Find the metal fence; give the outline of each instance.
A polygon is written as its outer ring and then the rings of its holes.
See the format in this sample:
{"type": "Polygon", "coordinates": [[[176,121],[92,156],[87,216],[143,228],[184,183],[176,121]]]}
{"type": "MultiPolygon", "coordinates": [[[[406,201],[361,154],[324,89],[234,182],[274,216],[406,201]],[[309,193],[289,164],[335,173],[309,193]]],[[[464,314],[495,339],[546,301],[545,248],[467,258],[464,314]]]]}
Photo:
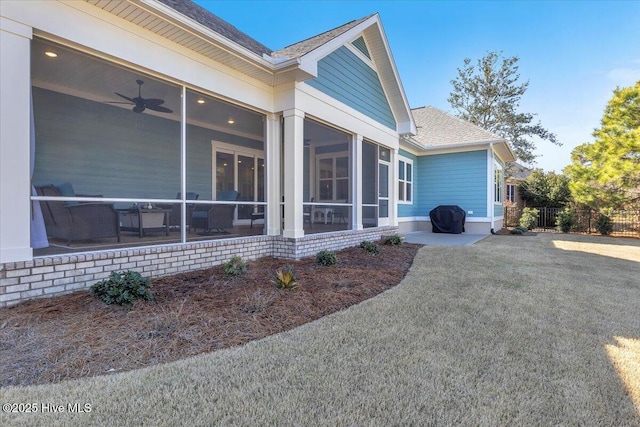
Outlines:
{"type": "MultiPolygon", "coordinates": [[[[612,236],[640,237],[640,210],[617,210],[612,213],[611,217],[613,224],[613,229],[612,236]]],[[[597,234],[596,225],[596,221],[600,212],[596,210],[583,209],[585,210],[574,210],[575,218],[575,224],[571,232],[597,234]]],[[[565,208],[557,208],[537,207],[538,215],[538,221],[537,228],[532,231],[559,232],[556,227],[556,221],[557,215],[565,208]]],[[[512,228],[517,226],[522,212],[522,208],[516,207],[505,207],[504,212],[504,226],[508,228],[512,228]]]]}

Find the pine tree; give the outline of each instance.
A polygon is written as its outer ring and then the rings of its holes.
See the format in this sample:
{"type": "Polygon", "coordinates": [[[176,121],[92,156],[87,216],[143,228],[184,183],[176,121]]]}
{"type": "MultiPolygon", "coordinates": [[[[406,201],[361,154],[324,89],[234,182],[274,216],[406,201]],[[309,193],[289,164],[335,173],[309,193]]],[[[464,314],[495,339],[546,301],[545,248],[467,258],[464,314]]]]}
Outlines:
{"type": "Polygon", "coordinates": [[[457,70],[458,74],[457,78],[451,81],[453,89],[448,100],[452,108],[456,109],[459,117],[500,136],[509,141],[517,158],[526,163],[532,163],[535,159],[535,144],[531,137],[536,137],[560,145],[554,134],[543,128],[540,122],[534,123],[535,114],[518,112],[520,100],[528,88],[529,82],[518,84],[519,77],[518,70],[519,57],[502,58],[501,53],[489,52],[486,56],[477,61],[477,66],[473,65],[471,59],[465,58],[463,67],[457,70]]]}
{"type": "Polygon", "coordinates": [[[600,128],[593,132],[594,142],[580,145],[574,149],[571,156],[573,163],[565,168],[565,173],[570,176],[570,188],[576,201],[594,208],[610,207],[615,208],[640,203],[640,80],[633,86],[615,89],[612,97],[605,109],[600,128]]]}

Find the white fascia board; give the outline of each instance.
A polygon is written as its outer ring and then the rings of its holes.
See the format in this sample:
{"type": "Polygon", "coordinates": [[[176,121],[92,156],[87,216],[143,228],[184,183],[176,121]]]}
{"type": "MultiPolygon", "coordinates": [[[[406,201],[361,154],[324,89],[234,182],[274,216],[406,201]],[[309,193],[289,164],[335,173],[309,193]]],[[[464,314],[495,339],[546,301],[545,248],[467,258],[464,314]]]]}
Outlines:
{"type": "Polygon", "coordinates": [[[14,34],[18,36],[30,39],[32,38],[32,28],[23,24],[4,17],[5,16],[0,16],[0,30],[6,32],[14,34]]]}
{"type": "Polygon", "coordinates": [[[376,20],[383,44],[387,53],[388,60],[398,87],[397,89],[402,99],[409,121],[408,120],[409,125],[407,130],[405,131],[399,128],[398,133],[405,134],[417,135],[417,127],[416,127],[408,100],[393,57],[392,52],[389,46],[385,31],[381,21],[376,13],[376,20]]]}
{"type": "Polygon", "coordinates": [[[156,0],[136,0],[139,7],[145,6],[144,8],[148,11],[166,17],[183,25],[196,32],[201,34],[227,48],[247,60],[272,71],[274,67],[274,63],[265,57],[261,56],[239,44],[217,33],[196,21],[181,14],[172,8],[156,0]]]}
{"type": "Polygon", "coordinates": [[[338,36],[330,40],[322,45],[300,57],[301,61],[303,64],[307,61],[312,61],[317,62],[326,56],[352,40],[367,28],[379,20],[378,15],[376,14],[338,36]]]}

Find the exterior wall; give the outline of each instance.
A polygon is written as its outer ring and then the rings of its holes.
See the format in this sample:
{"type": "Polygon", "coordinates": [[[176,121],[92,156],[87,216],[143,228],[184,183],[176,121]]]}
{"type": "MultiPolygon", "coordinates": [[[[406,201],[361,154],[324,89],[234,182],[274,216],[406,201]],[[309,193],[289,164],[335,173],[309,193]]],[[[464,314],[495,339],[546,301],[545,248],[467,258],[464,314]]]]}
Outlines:
{"type": "Polygon", "coordinates": [[[413,201],[411,204],[405,203],[398,203],[398,218],[411,217],[420,216],[425,214],[420,211],[420,205],[419,207],[420,200],[418,199],[419,195],[416,194],[417,188],[417,179],[419,172],[417,167],[418,163],[418,157],[404,150],[400,150],[398,155],[407,158],[413,161],[413,201]]]}
{"type": "MultiPolygon", "coordinates": [[[[421,218],[403,222],[400,222],[398,228],[398,232],[403,234],[417,231],[432,232],[432,228],[431,223],[428,217],[424,218],[421,218]]],[[[465,233],[470,234],[490,234],[491,230],[490,222],[486,220],[480,220],[482,221],[465,222],[465,233]]],[[[497,229],[501,229],[500,225],[496,225],[497,229]]],[[[502,220],[494,222],[498,224],[498,222],[502,223],[502,220]]]]}
{"type": "Polygon", "coordinates": [[[486,205],[487,195],[486,158],[486,150],[424,156],[418,157],[417,167],[414,163],[417,179],[415,183],[414,195],[417,208],[416,216],[428,216],[430,210],[440,205],[458,205],[467,212],[467,218],[486,217],[488,213],[486,205]]]}
{"type": "Polygon", "coordinates": [[[159,277],[189,271],[208,268],[222,263],[236,255],[248,260],[266,256],[295,259],[311,256],[324,249],[335,250],[357,245],[364,240],[378,241],[382,236],[395,233],[397,229],[393,227],[381,227],[355,231],[346,231],[306,236],[296,239],[290,239],[279,236],[263,236],[207,242],[202,242],[80,254],[37,258],[31,261],[0,264],[0,306],[8,306],[32,298],[60,295],[89,287],[98,281],[108,277],[111,272],[127,270],[137,271],[146,276],[159,277]]]}
{"type": "Polygon", "coordinates": [[[318,62],[318,77],[305,83],[353,108],[382,124],[392,129],[396,128],[395,121],[378,76],[376,72],[345,47],[341,47],[318,62]]]}

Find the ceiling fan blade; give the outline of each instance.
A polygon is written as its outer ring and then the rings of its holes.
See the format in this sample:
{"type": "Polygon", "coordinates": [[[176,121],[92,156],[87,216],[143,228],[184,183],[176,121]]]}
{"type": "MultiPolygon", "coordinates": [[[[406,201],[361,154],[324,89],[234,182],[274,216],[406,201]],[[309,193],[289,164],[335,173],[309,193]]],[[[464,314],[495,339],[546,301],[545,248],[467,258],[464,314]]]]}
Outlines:
{"type": "Polygon", "coordinates": [[[148,106],[146,107],[153,106],[158,106],[164,103],[164,100],[160,99],[144,99],[144,103],[148,106]]]}
{"type": "Polygon", "coordinates": [[[136,103],[133,99],[119,93],[115,92],[114,93],[122,98],[127,100],[134,104],[136,104],[136,103]]]}
{"type": "Polygon", "coordinates": [[[167,113],[171,113],[174,111],[170,109],[162,106],[150,105],[146,105],[146,107],[147,109],[159,112],[167,113]]]}

